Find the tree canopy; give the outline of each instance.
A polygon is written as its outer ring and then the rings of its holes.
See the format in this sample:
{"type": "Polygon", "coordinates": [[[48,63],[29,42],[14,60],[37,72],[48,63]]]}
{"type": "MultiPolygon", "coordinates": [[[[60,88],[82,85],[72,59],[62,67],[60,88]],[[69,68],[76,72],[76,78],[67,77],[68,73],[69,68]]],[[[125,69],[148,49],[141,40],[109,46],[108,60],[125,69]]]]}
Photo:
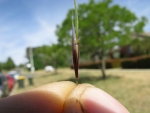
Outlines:
{"type": "Polygon", "coordinates": [[[7,60],[7,61],[3,63],[0,63],[0,71],[3,70],[10,70],[15,68],[16,67],[14,62],[9,56],[7,60]]]}
{"type": "MultiPolygon", "coordinates": [[[[81,4],[78,6],[79,24],[79,28],[80,48],[80,55],[81,57],[86,54],[88,56],[93,58],[97,55],[100,60],[103,60],[104,58],[116,45],[121,46],[129,44],[131,42],[131,38],[132,33],[139,33],[143,32],[143,29],[147,21],[148,20],[144,17],[139,18],[132,12],[125,7],[122,7],[116,4],[113,4],[112,0],[88,0],[90,1],[86,4],[81,4]]],[[[69,45],[71,46],[71,28],[72,30],[71,23],[71,18],[73,14],[73,9],[69,10],[65,19],[62,23],[62,24],[57,26],[56,35],[57,33],[59,43],[64,46],[69,45]]]]}
{"type": "MultiPolygon", "coordinates": [[[[90,0],[88,4],[81,4],[78,6],[79,22],[79,28],[80,46],[81,54],[82,56],[82,51],[88,53],[92,54],[95,52],[100,51],[104,51],[112,49],[115,45],[124,45],[130,42],[131,41],[130,37],[132,33],[138,32],[143,32],[143,28],[148,20],[145,17],[139,18],[133,13],[125,7],[122,7],[118,5],[113,5],[111,0],[100,0],[96,1],[94,0],[90,0]]],[[[71,45],[71,20],[73,9],[69,10],[67,15],[65,19],[62,23],[62,24],[57,26],[56,35],[57,33],[59,43],[63,45],[71,45]]]]}

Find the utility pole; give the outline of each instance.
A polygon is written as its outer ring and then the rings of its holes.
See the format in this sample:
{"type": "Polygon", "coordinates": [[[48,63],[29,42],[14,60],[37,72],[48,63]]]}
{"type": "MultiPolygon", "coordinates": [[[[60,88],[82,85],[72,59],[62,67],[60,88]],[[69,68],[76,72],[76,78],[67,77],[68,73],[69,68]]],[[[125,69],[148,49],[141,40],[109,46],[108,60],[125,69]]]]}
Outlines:
{"type": "Polygon", "coordinates": [[[2,65],[0,61],[0,72],[2,72],[2,65]]]}
{"type": "MultiPolygon", "coordinates": [[[[2,72],[2,62],[0,62],[0,72],[2,72]]],[[[1,51],[0,49],[0,53],[1,55],[1,51]]]]}
{"type": "Polygon", "coordinates": [[[31,73],[34,73],[35,69],[34,65],[33,54],[32,49],[33,48],[29,47],[29,54],[31,67],[30,70],[31,68],[31,73]]]}

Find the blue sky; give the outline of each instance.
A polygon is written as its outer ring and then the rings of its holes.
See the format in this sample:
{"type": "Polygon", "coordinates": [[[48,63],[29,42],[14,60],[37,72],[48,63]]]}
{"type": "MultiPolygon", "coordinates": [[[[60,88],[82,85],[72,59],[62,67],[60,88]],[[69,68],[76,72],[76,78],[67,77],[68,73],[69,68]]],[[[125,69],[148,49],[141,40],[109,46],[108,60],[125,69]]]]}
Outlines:
{"type": "MultiPolygon", "coordinates": [[[[70,8],[73,8],[73,0],[0,0],[0,62],[5,61],[6,61],[9,55],[15,62],[17,64],[23,63],[27,61],[25,57],[25,49],[29,46],[33,47],[40,46],[44,44],[50,45],[53,43],[57,43],[57,37],[55,34],[56,25],[60,24],[64,20],[67,13],[70,8]]],[[[114,0],[114,4],[120,4],[121,6],[125,6],[137,15],[138,17],[145,16],[147,17],[150,22],[150,6],[149,8],[150,1],[148,0],[114,0]]],[[[145,32],[150,32],[150,24],[148,23],[145,28],[144,27],[145,32]]],[[[88,2],[88,0],[77,0],[77,4],[88,2]]]]}

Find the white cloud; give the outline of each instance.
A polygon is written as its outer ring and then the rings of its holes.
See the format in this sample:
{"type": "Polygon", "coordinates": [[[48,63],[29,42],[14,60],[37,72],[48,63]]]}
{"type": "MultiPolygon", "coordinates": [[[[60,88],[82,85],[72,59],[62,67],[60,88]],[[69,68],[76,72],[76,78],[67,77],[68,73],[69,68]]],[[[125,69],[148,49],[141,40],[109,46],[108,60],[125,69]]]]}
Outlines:
{"type": "Polygon", "coordinates": [[[127,0],[127,7],[132,11],[139,17],[144,16],[148,19],[149,22],[147,24],[144,29],[145,29],[145,32],[150,32],[150,28],[149,30],[150,26],[149,28],[150,20],[150,6],[149,8],[150,1],[148,0],[143,1],[139,0],[127,0]]]}
{"type": "Polygon", "coordinates": [[[51,26],[48,22],[44,21],[45,20],[38,19],[38,21],[41,27],[35,32],[29,34],[25,34],[24,37],[27,42],[27,46],[37,46],[45,44],[51,45],[53,43],[57,43],[57,39],[55,35],[55,26],[51,26]]]}
{"type": "Polygon", "coordinates": [[[0,56],[0,61],[6,61],[8,57],[12,56],[10,57],[16,62],[14,63],[18,64],[24,61],[25,60],[24,57],[21,57],[24,55],[25,51],[24,52],[25,48],[24,46],[20,47],[17,47],[17,45],[18,41],[16,40],[17,41],[13,41],[13,43],[9,42],[7,42],[4,40],[0,40],[1,42],[0,48],[0,52],[1,56],[0,54],[1,58],[0,56]]]}
{"type": "Polygon", "coordinates": [[[26,62],[25,53],[25,47],[14,47],[16,48],[11,48],[9,49],[9,53],[6,54],[7,58],[8,56],[12,56],[11,57],[15,62],[15,64],[19,65],[21,63],[25,63],[26,62]]]}
{"type": "Polygon", "coordinates": [[[26,50],[27,47],[32,46],[30,47],[35,47],[43,45],[43,44],[50,45],[53,43],[57,43],[57,39],[55,35],[55,26],[51,26],[48,22],[41,19],[38,19],[38,22],[40,26],[37,30],[33,32],[29,31],[23,34],[22,33],[22,37],[16,39],[16,38],[10,36],[9,34],[5,34],[5,32],[7,32],[11,29],[9,27],[1,28],[3,31],[0,32],[1,36],[0,39],[0,61],[6,61],[6,60],[10,55],[13,60],[14,60],[17,65],[21,63],[24,63],[26,60],[25,56],[26,50]],[[9,40],[12,38],[14,38],[14,40],[9,40]],[[6,35],[2,35],[3,33],[6,35]]]}
{"type": "Polygon", "coordinates": [[[4,34],[2,33],[9,31],[11,28],[7,26],[4,26],[0,27],[0,34],[4,34]]]}
{"type": "MultiPolygon", "coordinates": [[[[51,45],[53,43],[57,43],[57,39],[55,35],[55,26],[49,26],[51,25],[47,22],[43,20],[41,20],[39,19],[38,21],[41,27],[35,32],[34,32],[27,34],[27,33],[23,35],[23,37],[25,40],[25,44],[18,47],[19,46],[15,46],[20,42],[14,42],[5,48],[10,51],[8,52],[6,52],[5,57],[12,56],[13,59],[17,65],[21,63],[23,63],[27,61],[25,57],[25,55],[26,51],[25,51],[27,47],[32,46],[30,47],[35,47],[40,46],[44,44],[51,45]]],[[[5,41],[2,46],[3,46],[3,49],[6,43],[5,41]]]]}

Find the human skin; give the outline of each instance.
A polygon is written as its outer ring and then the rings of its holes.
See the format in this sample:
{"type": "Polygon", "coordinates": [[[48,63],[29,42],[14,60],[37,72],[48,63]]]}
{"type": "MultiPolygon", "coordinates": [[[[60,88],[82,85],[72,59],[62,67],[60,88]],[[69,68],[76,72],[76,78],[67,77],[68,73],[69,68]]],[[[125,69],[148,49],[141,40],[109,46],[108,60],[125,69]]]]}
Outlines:
{"type": "Polygon", "coordinates": [[[72,82],[67,81],[63,81],[61,82],[56,82],[52,83],[42,86],[39,87],[24,93],[7,97],[0,100],[0,112],[3,113],[129,113],[129,111],[121,104],[115,99],[111,96],[105,92],[89,84],[81,84],[77,85],[72,82]]]}

